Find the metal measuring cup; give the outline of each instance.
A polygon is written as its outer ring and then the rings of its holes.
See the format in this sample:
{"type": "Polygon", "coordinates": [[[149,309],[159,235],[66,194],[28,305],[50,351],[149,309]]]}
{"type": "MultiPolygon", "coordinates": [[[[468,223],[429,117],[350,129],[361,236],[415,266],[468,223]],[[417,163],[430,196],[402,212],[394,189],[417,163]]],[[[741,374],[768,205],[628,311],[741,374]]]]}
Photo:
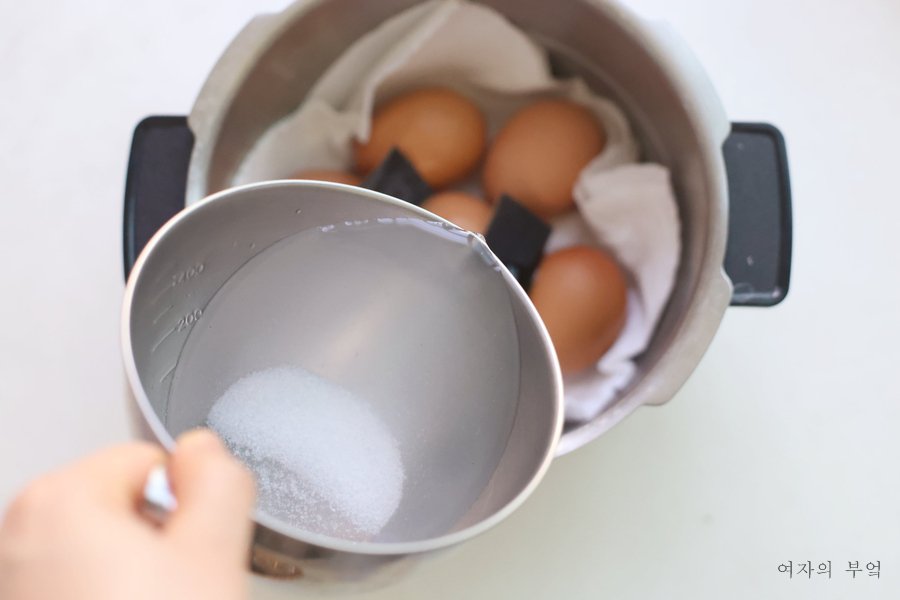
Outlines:
{"type": "MultiPolygon", "coordinates": [[[[191,329],[203,321],[203,308],[228,279],[251,258],[281,240],[304,230],[355,220],[395,218],[442,221],[427,211],[373,191],[330,183],[283,181],[255,184],[220,192],[180,212],[153,237],[140,256],[127,283],[122,316],[122,345],[138,431],[142,437],[172,450],[176,433],[167,421],[171,376],[191,329]]],[[[374,581],[401,572],[408,559],[462,542],[497,524],[522,504],[542,479],[556,451],[563,423],[561,375],[548,334],[524,291],[504,267],[499,267],[507,286],[518,337],[519,375],[518,397],[514,398],[512,429],[502,448],[502,455],[474,502],[452,507],[462,515],[436,534],[393,542],[353,542],[301,530],[257,510],[252,563],[257,571],[276,576],[300,577],[321,582],[374,581]]],[[[427,506],[417,514],[400,515],[400,521],[412,528],[428,520],[440,520],[441,513],[428,514],[427,506]]],[[[453,481],[433,481],[443,491],[442,506],[453,506],[453,481]]],[[[445,471],[425,469],[421,477],[446,478],[445,471]]],[[[462,419],[474,409],[463,402],[456,409],[462,419]]],[[[483,424],[470,419],[468,426],[478,429],[483,424]]]]}

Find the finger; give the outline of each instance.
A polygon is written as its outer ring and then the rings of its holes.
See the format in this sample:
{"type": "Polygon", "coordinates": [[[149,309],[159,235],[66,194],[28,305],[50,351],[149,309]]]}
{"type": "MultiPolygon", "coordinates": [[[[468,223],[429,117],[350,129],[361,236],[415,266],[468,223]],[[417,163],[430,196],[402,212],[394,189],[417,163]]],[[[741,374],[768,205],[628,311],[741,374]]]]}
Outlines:
{"type": "Polygon", "coordinates": [[[143,442],[136,442],[109,448],[92,455],[58,474],[59,478],[66,481],[63,487],[71,493],[87,494],[111,507],[134,512],[142,498],[143,489],[148,475],[153,468],[165,461],[165,451],[158,446],[143,442]]]}
{"type": "Polygon", "coordinates": [[[251,513],[255,498],[253,479],[248,470],[231,456],[216,435],[209,430],[199,429],[188,432],[179,438],[168,467],[169,479],[178,502],[178,508],[170,517],[166,525],[166,533],[187,543],[204,546],[227,554],[241,563],[245,562],[252,531],[251,513]]]}

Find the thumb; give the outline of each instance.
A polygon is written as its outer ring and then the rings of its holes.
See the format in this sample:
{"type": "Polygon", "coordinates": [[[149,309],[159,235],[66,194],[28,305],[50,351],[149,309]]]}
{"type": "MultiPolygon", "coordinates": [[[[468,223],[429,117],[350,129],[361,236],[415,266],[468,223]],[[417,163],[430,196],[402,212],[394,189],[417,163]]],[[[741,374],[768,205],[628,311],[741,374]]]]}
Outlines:
{"type": "Polygon", "coordinates": [[[217,436],[209,430],[199,429],[187,432],[178,438],[176,448],[169,461],[168,472],[171,485],[179,504],[167,522],[165,528],[167,535],[193,547],[198,551],[223,554],[226,560],[236,560],[242,565],[246,562],[252,531],[251,513],[255,496],[253,480],[248,470],[232,457],[217,436]]]}

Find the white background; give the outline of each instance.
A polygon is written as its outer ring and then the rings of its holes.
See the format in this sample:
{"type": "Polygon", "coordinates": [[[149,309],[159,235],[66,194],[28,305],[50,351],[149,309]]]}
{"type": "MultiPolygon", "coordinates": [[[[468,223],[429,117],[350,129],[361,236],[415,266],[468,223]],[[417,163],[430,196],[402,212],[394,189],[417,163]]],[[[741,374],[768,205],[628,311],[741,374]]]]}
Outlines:
{"type": "MultiPolygon", "coordinates": [[[[897,305],[900,243],[897,183],[900,131],[900,5],[894,0],[629,0],[642,13],[669,19],[701,57],[733,120],[768,120],[780,126],[787,138],[794,197],[795,239],[792,283],[788,300],[775,309],[731,309],[700,368],[667,406],[641,410],[588,447],[557,461],[537,493],[522,509],[493,531],[427,564],[401,584],[364,598],[775,599],[897,598],[900,594],[900,321],[897,305]],[[833,561],[833,575],[789,580],[776,566],[785,561],[833,561]],[[847,561],[882,561],[882,578],[849,577],[847,561]]],[[[215,59],[252,14],[282,7],[284,0],[159,0],[144,2],[54,0],[28,2],[0,1],[0,358],[0,508],[26,480],[102,446],[128,438],[117,336],[122,281],[121,220],[125,170],[133,126],[147,114],[186,114],[215,59]]]]}

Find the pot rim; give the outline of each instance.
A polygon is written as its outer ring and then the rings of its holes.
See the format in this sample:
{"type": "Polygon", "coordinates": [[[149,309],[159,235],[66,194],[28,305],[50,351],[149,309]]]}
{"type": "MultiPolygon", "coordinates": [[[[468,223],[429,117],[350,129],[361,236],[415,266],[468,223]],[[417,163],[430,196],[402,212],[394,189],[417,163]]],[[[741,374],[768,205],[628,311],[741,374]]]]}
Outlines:
{"type": "MultiPolygon", "coordinates": [[[[690,50],[664,21],[652,21],[643,17],[619,0],[579,0],[625,30],[664,71],[680,99],[702,148],[702,165],[706,175],[710,206],[706,235],[706,247],[691,304],[680,317],[669,348],[638,382],[592,419],[579,424],[562,434],[557,455],[567,454],[594,440],[643,405],[661,405],[671,399],[692,374],[713,339],[732,297],[732,285],[723,268],[728,230],[728,198],[727,181],[721,147],[730,129],[722,104],[702,67],[690,50]]],[[[256,63],[295,21],[326,0],[297,0],[279,13],[258,16],[233,40],[210,73],[191,111],[189,124],[197,139],[191,156],[185,202],[190,206],[206,193],[206,173],[216,145],[221,126],[235,95],[256,63]]]]}

